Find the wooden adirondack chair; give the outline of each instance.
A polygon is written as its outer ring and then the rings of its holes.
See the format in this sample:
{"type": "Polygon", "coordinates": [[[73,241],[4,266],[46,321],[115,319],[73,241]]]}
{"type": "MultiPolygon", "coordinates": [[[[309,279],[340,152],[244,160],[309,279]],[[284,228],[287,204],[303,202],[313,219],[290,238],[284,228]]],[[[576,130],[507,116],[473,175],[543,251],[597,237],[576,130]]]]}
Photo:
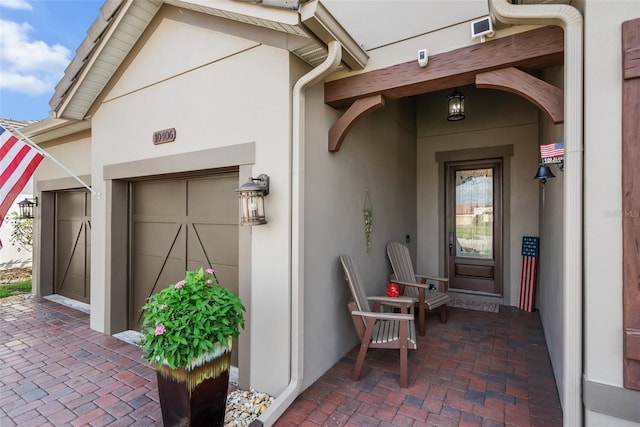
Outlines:
{"type": "Polygon", "coordinates": [[[417,298],[418,304],[418,331],[421,336],[425,335],[426,312],[440,308],[440,321],[445,324],[447,320],[446,305],[450,298],[446,293],[448,282],[448,278],[421,275],[415,274],[412,263],[409,250],[407,246],[398,242],[392,242],[387,245],[387,252],[394,273],[392,277],[392,281],[400,286],[400,295],[413,297],[417,298]],[[438,290],[430,290],[427,281],[438,282],[438,290]]]}
{"type": "Polygon", "coordinates": [[[414,318],[408,311],[416,302],[416,298],[406,297],[392,298],[384,296],[378,297],[367,297],[362,286],[360,276],[351,258],[344,255],[340,257],[347,282],[350,288],[353,298],[348,305],[355,327],[361,342],[355,366],[352,375],[352,381],[358,381],[365,359],[368,348],[400,349],[400,387],[407,387],[408,381],[408,349],[416,349],[416,338],[414,318]],[[379,312],[380,307],[388,302],[392,302],[394,307],[400,306],[401,313],[387,313],[379,312]],[[372,311],[369,302],[375,303],[372,311]]]}

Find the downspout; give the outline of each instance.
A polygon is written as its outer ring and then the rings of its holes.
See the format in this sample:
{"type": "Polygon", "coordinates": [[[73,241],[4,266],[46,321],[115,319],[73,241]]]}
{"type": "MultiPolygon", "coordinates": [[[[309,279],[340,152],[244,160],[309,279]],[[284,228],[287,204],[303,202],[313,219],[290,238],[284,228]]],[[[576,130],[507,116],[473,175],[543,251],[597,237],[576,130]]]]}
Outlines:
{"type": "Polygon", "coordinates": [[[304,211],[304,131],[305,89],[322,80],[339,66],[342,58],[342,45],[336,40],[328,42],[328,55],[324,62],[300,78],[293,87],[292,102],[292,114],[291,173],[290,179],[291,189],[291,232],[291,251],[290,255],[291,269],[290,277],[291,289],[291,301],[290,381],[284,391],[278,396],[258,419],[265,426],[273,425],[300,393],[302,388],[304,368],[304,233],[303,225],[304,211]]]}
{"type": "Polygon", "coordinates": [[[565,207],[563,219],[564,227],[564,265],[563,278],[564,282],[563,339],[563,382],[562,397],[564,426],[583,426],[583,409],[581,391],[583,365],[582,306],[583,297],[582,288],[582,237],[583,219],[582,215],[583,193],[583,117],[582,113],[583,93],[583,73],[582,16],[578,10],[568,5],[513,5],[504,0],[488,0],[492,14],[500,23],[511,24],[523,24],[556,25],[562,27],[565,33],[564,56],[564,123],[565,162],[564,199],[565,207]]]}

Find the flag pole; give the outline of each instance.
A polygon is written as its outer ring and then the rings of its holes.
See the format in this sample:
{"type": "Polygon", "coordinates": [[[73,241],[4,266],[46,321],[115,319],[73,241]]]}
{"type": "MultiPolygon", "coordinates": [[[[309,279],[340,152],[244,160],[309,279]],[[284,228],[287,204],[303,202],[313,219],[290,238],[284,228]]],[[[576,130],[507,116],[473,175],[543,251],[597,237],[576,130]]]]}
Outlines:
{"type": "Polygon", "coordinates": [[[100,198],[100,193],[93,189],[74,173],[63,164],[56,159],[37,145],[31,139],[26,136],[17,128],[3,119],[0,119],[0,123],[5,127],[11,132],[15,134],[24,142],[40,153],[46,158],[50,159],[52,161],[60,167],[75,179],[83,186],[90,191],[93,196],[97,198],[100,198]]]}

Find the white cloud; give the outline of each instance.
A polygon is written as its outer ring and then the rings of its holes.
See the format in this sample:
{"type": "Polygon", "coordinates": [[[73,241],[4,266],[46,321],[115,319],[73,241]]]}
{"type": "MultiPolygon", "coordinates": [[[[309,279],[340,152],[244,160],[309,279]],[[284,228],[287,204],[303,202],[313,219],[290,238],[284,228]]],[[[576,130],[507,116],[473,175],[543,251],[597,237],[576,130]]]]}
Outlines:
{"type": "Polygon", "coordinates": [[[3,7],[8,9],[23,10],[32,10],[32,7],[27,0],[0,0],[0,7],[3,7]]]}
{"type": "Polygon", "coordinates": [[[0,88],[17,92],[32,96],[38,96],[49,92],[53,86],[53,83],[45,81],[33,75],[22,75],[14,73],[5,73],[4,71],[0,71],[0,88]]]}
{"type": "MultiPolygon", "coordinates": [[[[29,34],[33,29],[29,24],[25,23],[20,24],[12,21],[0,20],[0,68],[2,72],[0,83],[0,87],[11,91],[33,95],[42,94],[53,90],[55,84],[62,75],[70,60],[72,52],[67,48],[59,44],[49,45],[43,41],[33,41],[29,39],[29,34]]],[[[10,0],[0,0],[0,2],[6,2],[10,0]]]]}

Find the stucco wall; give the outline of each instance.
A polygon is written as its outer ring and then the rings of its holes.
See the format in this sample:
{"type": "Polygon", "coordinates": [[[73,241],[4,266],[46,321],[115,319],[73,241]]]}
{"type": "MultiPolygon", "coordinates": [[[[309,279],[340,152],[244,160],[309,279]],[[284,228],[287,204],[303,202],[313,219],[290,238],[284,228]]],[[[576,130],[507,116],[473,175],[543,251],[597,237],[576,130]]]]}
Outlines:
{"type": "Polygon", "coordinates": [[[470,86],[458,89],[466,94],[466,119],[458,122],[447,122],[446,117],[446,91],[419,96],[417,104],[418,165],[417,174],[418,184],[417,188],[418,230],[417,271],[445,273],[444,239],[442,227],[444,212],[441,196],[444,186],[435,153],[458,150],[465,150],[487,147],[513,145],[513,156],[506,160],[503,171],[505,185],[503,195],[503,209],[509,213],[510,221],[505,217],[503,229],[504,255],[504,304],[516,306],[519,292],[521,238],[525,235],[538,236],[537,193],[538,183],[532,179],[535,174],[538,161],[538,112],[535,106],[516,96],[503,92],[491,90],[479,90],[470,86]]]}
{"type": "MultiPolygon", "coordinates": [[[[621,0],[613,2],[583,2],[585,25],[585,140],[584,254],[585,260],[584,296],[585,312],[584,322],[585,340],[585,380],[622,388],[622,360],[623,348],[622,315],[622,261],[621,164],[621,22],[640,17],[640,2],[621,0]]],[[[587,408],[585,418],[586,424],[590,426],[621,426],[630,424],[615,417],[597,413],[587,408]]],[[[628,391],[638,396],[636,401],[640,403],[640,393],[628,391]]]]}
{"type": "MultiPolygon", "coordinates": [[[[540,242],[539,273],[537,293],[537,305],[539,309],[548,350],[559,391],[563,389],[564,327],[563,313],[564,301],[564,283],[563,276],[564,264],[563,255],[564,175],[556,166],[550,166],[550,170],[557,177],[548,179],[545,186],[540,185],[539,201],[540,229],[540,242]]],[[[540,125],[540,144],[545,144],[557,141],[563,141],[564,125],[555,125],[545,116],[541,116],[540,125]]],[[[563,88],[563,67],[556,67],[545,71],[544,79],[558,88],[563,88]]],[[[561,401],[564,394],[560,393],[561,401]]]]}
{"type": "MultiPolygon", "coordinates": [[[[288,308],[289,266],[289,118],[290,110],[289,55],[287,51],[206,29],[207,21],[199,22],[199,26],[178,25],[170,18],[155,23],[152,34],[144,35],[144,43],[127,62],[124,73],[112,85],[92,119],[93,129],[92,166],[94,183],[99,192],[104,185],[103,167],[175,154],[255,142],[255,162],[252,166],[252,176],[265,173],[271,177],[271,191],[266,202],[269,224],[251,229],[250,248],[251,259],[250,284],[251,302],[247,308],[252,320],[248,329],[251,351],[260,356],[251,359],[250,365],[239,368],[250,370],[251,387],[276,395],[287,385],[289,370],[288,346],[290,333],[288,308]],[[153,131],[175,127],[177,135],[175,142],[159,145],[152,144],[153,131]],[[204,36],[212,46],[224,46],[224,52],[219,54],[219,49],[187,49],[193,38],[204,36]],[[188,70],[173,65],[168,68],[179,74],[167,76],[158,71],[169,58],[173,63],[188,64],[188,70]],[[138,70],[152,70],[149,74],[138,70]]],[[[92,305],[91,328],[105,331],[110,310],[108,275],[106,270],[108,231],[107,222],[109,195],[94,202],[92,238],[92,305]]],[[[211,18],[212,25],[219,20],[211,18]]]]}
{"type": "MultiPolygon", "coordinates": [[[[2,249],[0,249],[0,269],[4,270],[6,269],[32,267],[32,251],[22,248],[17,244],[11,243],[11,235],[14,229],[10,220],[5,220],[0,228],[0,240],[2,243],[2,249]]],[[[6,217],[10,219],[13,213],[19,214],[19,210],[18,203],[27,198],[31,199],[33,196],[32,187],[33,189],[32,179],[25,186],[21,193],[17,196],[9,210],[6,217]]]]}
{"type": "MultiPolygon", "coordinates": [[[[339,152],[330,153],[327,148],[327,134],[329,127],[341,113],[323,104],[321,87],[315,87],[308,93],[305,188],[305,243],[304,248],[305,270],[305,387],[309,385],[334,364],[358,342],[346,305],[350,295],[338,256],[345,254],[353,258],[361,274],[368,295],[384,295],[390,271],[386,255],[386,244],[391,241],[404,241],[407,234],[415,242],[416,218],[415,191],[415,129],[413,100],[389,101],[386,106],[371,113],[354,126],[345,139],[339,152]],[[373,227],[370,252],[367,253],[364,229],[363,210],[367,190],[373,213],[373,227]]],[[[415,253],[415,243],[411,246],[415,253]]]]}

